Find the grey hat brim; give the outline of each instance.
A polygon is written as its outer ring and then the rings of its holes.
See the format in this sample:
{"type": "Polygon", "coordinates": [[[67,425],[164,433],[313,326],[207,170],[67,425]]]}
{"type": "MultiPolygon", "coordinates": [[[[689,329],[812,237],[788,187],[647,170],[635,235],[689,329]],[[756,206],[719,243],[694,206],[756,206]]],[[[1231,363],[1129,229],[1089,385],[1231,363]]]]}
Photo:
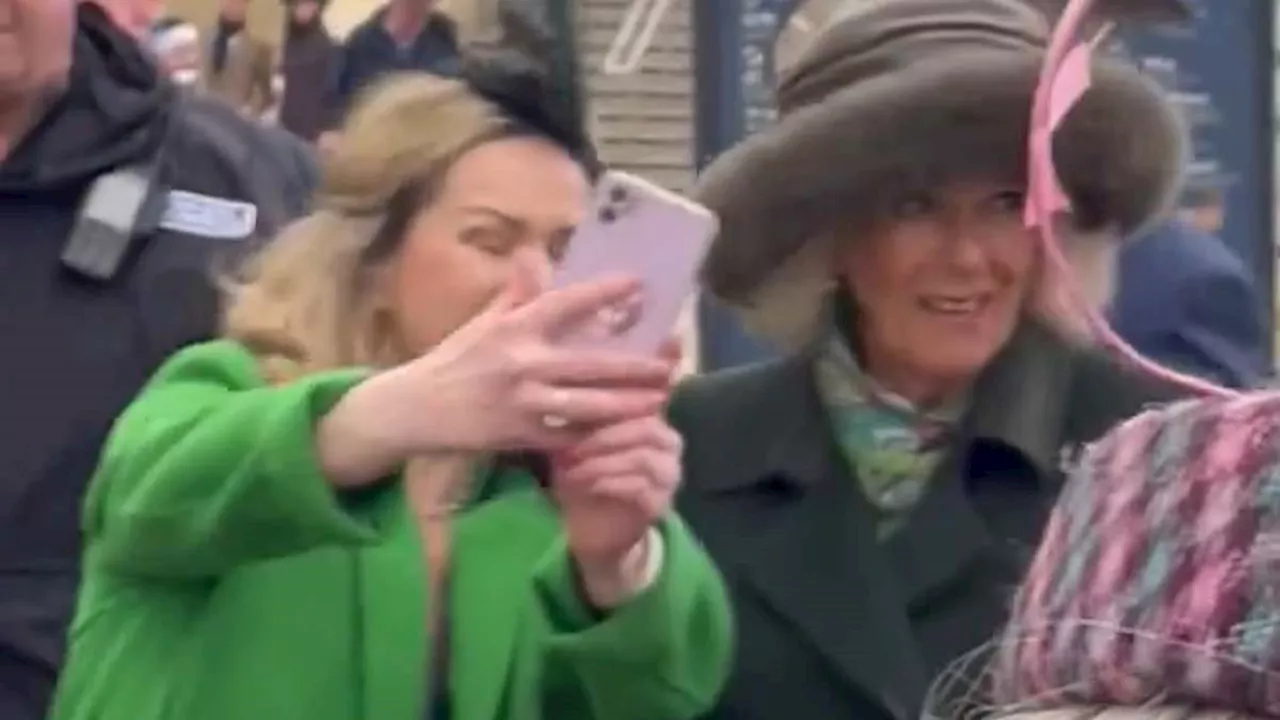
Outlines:
{"type": "MultiPolygon", "coordinates": [[[[835,250],[829,241],[832,230],[874,218],[908,193],[934,189],[958,179],[1025,180],[1030,108],[1042,60],[1040,53],[984,51],[949,55],[946,63],[930,63],[897,70],[833,93],[820,103],[784,115],[776,125],[756,134],[721,156],[703,173],[695,189],[696,198],[719,215],[722,229],[709,251],[702,273],[705,288],[747,316],[748,326],[771,341],[789,346],[808,341],[833,279],[835,250]]],[[[1114,225],[1125,235],[1134,233],[1172,204],[1178,193],[1187,153],[1184,124],[1156,85],[1130,65],[1106,58],[1095,60],[1091,87],[1054,136],[1054,154],[1062,185],[1078,208],[1096,223],[1114,225]]]]}

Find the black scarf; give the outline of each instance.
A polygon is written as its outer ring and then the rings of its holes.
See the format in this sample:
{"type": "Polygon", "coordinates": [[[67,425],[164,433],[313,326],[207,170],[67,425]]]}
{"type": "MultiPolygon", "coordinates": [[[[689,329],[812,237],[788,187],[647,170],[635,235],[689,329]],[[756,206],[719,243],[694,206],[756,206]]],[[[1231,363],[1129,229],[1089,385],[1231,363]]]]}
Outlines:
{"type": "Polygon", "coordinates": [[[174,87],[164,80],[136,40],[113,23],[96,3],[78,4],[73,63],[66,84],[51,96],[47,112],[0,165],[0,193],[20,192],[31,193],[54,187],[74,186],[124,164],[154,155],[168,130],[173,106],[174,87]]]}

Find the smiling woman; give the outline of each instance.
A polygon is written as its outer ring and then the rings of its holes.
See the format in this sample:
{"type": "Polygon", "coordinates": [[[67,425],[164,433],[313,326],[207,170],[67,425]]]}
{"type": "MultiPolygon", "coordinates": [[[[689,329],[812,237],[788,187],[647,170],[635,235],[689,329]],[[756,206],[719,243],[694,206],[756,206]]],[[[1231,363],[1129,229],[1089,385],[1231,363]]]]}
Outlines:
{"type": "MultiPolygon", "coordinates": [[[[705,289],[738,312],[746,326],[787,351],[778,361],[690,380],[677,393],[669,412],[686,441],[682,510],[738,590],[736,601],[741,653],[713,720],[882,719],[918,716],[928,679],[954,657],[980,645],[999,627],[1007,602],[1061,480],[1060,462],[1117,422],[1176,391],[1139,377],[1092,346],[1061,310],[1064,286],[1041,254],[1041,241],[1024,222],[1028,120],[1050,26],[1025,0],[894,0],[841,3],[784,75],[778,91],[779,121],[719,158],[701,177],[697,198],[721,215],[722,228],[704,267],[705,289]]],[[[1060,219],[1065,252],[1099,305],[1108,297],[1116,245],[1163,210],[1178,188],[1183,147],[1182,128],[1158,89],[1125,64],[1104,58],[1094,63],[1094,84],[1055,137],[1055,156],[1073,211],[1060,219]]]]}
{"type": "Polygon", "coordinates": [[[858,309],[857,339],[860,358],[868,373],[919,406],[935,406],[961,394],[971,380],[1009,340],[1034,282],[1037,247],[1022,221],[1022,192],[1015,184],[967,183],[899,198],[882,219],[865,229],[859,242],[852,242],[837,270],[848,286],[852,306],[858,309]]]}

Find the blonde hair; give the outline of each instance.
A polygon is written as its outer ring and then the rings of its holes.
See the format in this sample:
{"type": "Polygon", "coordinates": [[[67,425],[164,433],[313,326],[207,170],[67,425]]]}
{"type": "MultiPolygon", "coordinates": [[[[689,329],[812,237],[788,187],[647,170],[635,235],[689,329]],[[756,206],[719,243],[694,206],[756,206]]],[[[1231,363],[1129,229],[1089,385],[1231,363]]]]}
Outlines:
{"type": "Polygon", "coordinates": [[[246,264],[237,275],[224,283],[223,335],[242,344],[257,357],[266,380],[280,384],[317,371],[351,366],[386,366],[402,360],[397,340],[381,308],[377,284],[385,257],[377,254],[392,210],[409,187],[421,191],[410,197],[415,209],[430,200],[433,188],[459,155],[476,145],[503,133],[506,123],[496,109],[460,83],[423,74],[392,77],[364,94],[324,160],[322,182],[311,214],[293,223],[246,264]]]}

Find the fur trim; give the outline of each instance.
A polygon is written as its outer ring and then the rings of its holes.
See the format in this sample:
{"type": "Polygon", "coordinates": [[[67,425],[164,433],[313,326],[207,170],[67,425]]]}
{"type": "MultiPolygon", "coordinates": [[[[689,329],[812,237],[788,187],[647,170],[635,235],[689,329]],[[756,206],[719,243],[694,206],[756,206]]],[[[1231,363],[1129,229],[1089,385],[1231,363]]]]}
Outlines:
{"type": "MultiPolygon", "coordinates": [[[[731,306],[751,312],[752,322],[768,339],[790,346],[807,341],[819,318],[802,316],[816,309],[810,299],[824,297],[831,284],[832,251],[811,240],[828,234],[832,225],[874,217],[904,194],[963,178],[985,177],[1025,181],[1030,108],[1042,58],[1038,53],[981,52],[948,55],[946,61],[913,66],[837,91],[819,103],[784,116],[777,125],[750,138],[712,164],[700,180],[695,196],[721,217],[721,231],[702,268],[705,287],[731,306]]],[[[1131,234],[1163,212],[1176,197],[1187,153],[1184,125],[1158,87],[1132,67],[1109,58],[1095,61],[1092,87],[1055,135],[1055,153],[1063,185],[1088,225],[1117,227],[1123,237],[1131,234]]]]}

